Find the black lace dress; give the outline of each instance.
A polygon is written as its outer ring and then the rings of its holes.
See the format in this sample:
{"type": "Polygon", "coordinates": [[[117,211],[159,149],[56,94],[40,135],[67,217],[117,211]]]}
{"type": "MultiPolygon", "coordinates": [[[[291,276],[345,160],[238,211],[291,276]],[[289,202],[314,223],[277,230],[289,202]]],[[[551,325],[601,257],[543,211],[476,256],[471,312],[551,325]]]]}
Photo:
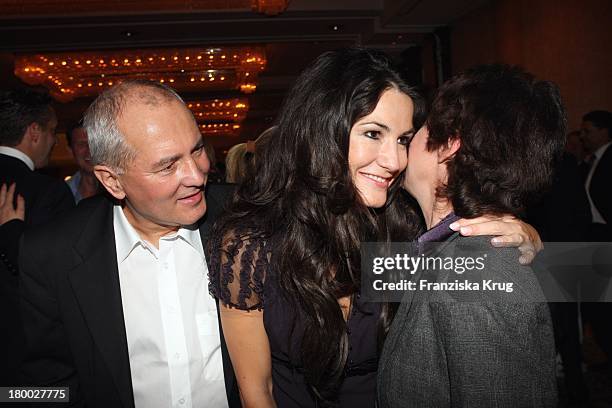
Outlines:
{"type": "MultiPolygon", "coordinates": [[[[299,354],[301,339],[304,331],[299,310],[281,294],[277,279],[278,272],[272,269],[270,261],[275,255],[275,246],[273,241],[268,242],[261,240],[243,240],[236,236],[213,242],[209,260],[210,293],[225,304],[243,310],[263,310],[264,324],[269,341],[272,356],[273,395],[278,406],[283,408],[300,407],[316,407],[317,405],[305,382],[299,354]]],[[[377,342],[377,331],[380,308],[380,304],[363,302],[357,294],[347,324],[347,332],[349,336],[349,351],[345,377],[339,392],[339,407],[374,407],[376,396],[377,342]]]]}

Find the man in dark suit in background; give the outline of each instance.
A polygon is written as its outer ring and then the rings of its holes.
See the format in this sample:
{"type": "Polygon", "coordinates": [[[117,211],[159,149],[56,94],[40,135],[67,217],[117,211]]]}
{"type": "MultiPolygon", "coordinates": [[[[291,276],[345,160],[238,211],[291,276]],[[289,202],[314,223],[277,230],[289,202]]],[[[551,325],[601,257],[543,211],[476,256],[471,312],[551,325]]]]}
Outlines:
{"type": "MultiPolygon", "coordinates": [[[[610,180],[612,176],[612,151],[610,147],[612,140],[612,112],[599,110],[590,112],[583,116],[581,128],[581,139],[589,158],[589,169],[586,176],[585,187],[589,200],[592,216],[592,221],[588,233],[588,240],[595,242],[612,242],[612,190],[610,180]]],[[[596,340],[599,345],[608,356],[608,367],[612,358],[612,303],[583,303],[583,315],[586,321],[590,322],[596,340]]]]}
{"type": "MultiPolygon", "coordinates": [[[[531,205],[528,212],[528,220],[540,234],[544,242],[563,242],[567,243],[588,241],[587,232],[591,222],[591,216],[589,202],[583,185],[584,179],[578,166],[576,157],[569,153],[566,145],[566,150],[560,161],[555,163],[554,179],[551,187],[538,202],[531,205]]],[[[555,344],[562,361],[566,394],[568,399],[574,403],[587,403],[589,396],[588,389],[584,380],[583,371],[579,321],[579,308],[577,302],[549,302],[555,337],[555,344]]],[[[580,278],[580,272],[573,271],[574,278],[580,278]]],[[[577,152],[580,148],[575,147],[573,151],[577,152]]],[[[536,265],[536,274],[540,273],[536,265]]],[[[578,140],[579,146],[583,144],[578,140]]]]}
{"type": "Polygon", "coordinates": [[[55,129],[58,122],[48,96],[28,89],[0,92],[0,187],[5,193],[1,203],[3,215],[9,215],[8,211],[15,209],[14,205],[25,211],[25,217],[16,213],[7,219],[0,219],[0,332],[12,334],[1,336],[0,345],[0,385],[16,385],[16,373],[22,342],[19,330],[17,285],[17,263],[19,239],[24,229],[45,223],[75,206],[69,190],[63,181],[54,179],[39,173],[34,170],[46,166],[52,149],[56,142],[55,129]]]}
{"type": "Polygon", "coordinates": [[[192,114],[174,91],[156,83],[144,81],[126,81],[102,93],[87,110],[84,123],[88,135],[95,175],[109,195],[85,199],[70,216],[24,235],[20,260],[23,316],[28,351],[23,367],[26,384],[38,385],[70,386],[70,404],[92,407],[227,407],[240,406],[236,384],[218,319],[217,303],[208,293],[207,268],[204,250],[212,221],[221,208],[227,189],[219,187],[204,194],[209,163],[203,148],[203,140],[192,114]]]}
{"type": "Polygon", "coordinates": [[[0,184],[10,185],[16,183],[15,193],[24,198],[26,212],[25,221],[16,220],[0,225],[0,257],[10,271],[14,271],[17,264],[17,244],[24,227],[39,225],[49,221],[61,213],[75,206],[69,190],[63,182],[34,171],[46,166],[56,141],[55,129],[57,125],[57,119],[48,96],[28,89],[14,91],[4,92],[0,95],[0,184]]]}
{"type": "Polygon", "coordinates": [[[590,234],[593,241],[599,241],[608,242],[612,240],[612,189],[610,185],[610,178],[612,174],[612,149],[609,148],[612,141],[612,112],[599,110],[587,113],[583,118],[581,129],[581,139],[587,152],[590,156],[590,168],[585,181],[585,186],[591,206],[592,218],[592,225],[590,234]]]}

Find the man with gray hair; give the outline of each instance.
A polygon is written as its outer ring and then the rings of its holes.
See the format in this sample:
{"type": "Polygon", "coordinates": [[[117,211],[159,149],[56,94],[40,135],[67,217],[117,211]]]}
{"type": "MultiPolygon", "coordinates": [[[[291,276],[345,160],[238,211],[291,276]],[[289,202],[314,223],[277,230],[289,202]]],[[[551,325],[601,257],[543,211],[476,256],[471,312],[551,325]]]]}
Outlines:
{"type": "Polygon", "coordinates": [[[174,91],[156,83],[144,81],[126,81],[102,93],[88,109],[83,123],[88,135],[95,176],[109,194],[83,201],[71,217],[25,235],[21,258],[23,299],[22,310],[28,352],[23,367],[26,385],[70,386],[70,404],[84,403],[87,407],[239,407],[239,397],[218,318],[217,303],[208,293],[207,266],[204,251],[211,222],[222,207],[223,185],[203,195],[210,163],[203,149],[203,140],[192,114],[174,91]]]}

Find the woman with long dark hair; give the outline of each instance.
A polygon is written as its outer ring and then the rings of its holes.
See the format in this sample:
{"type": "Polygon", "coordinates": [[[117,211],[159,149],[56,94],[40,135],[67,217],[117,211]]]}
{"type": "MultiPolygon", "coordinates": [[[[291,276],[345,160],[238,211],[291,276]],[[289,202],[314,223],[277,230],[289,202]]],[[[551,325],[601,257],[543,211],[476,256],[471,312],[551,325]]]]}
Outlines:
{"type": "MultiPolygon", "coordinates": [[[[360,298],[360,242],[365,241],[405,241],[413,239],[420,230],[420,219],[398,195],[407,161],[407,145],[424,115],[423,104],[417,93],[404,82],[385,56],[378,52],[359,49],[347,49],[323,54],[300,76],[285,101],[273,134],[255,149],[255,171],[239,188],[225,217],[216,225],[209,243],[210,292],[220,300],[222,327],[239,385],[243,404],[248,407],[311,407],[320,406],[373,407],[375,402],[375,382],[379,351],[392,317],[389,305],[363,302],[360,298]]],[[[516,223],[503,230],[508,236],[522,230],[522,224],[516,223]]],[[[499,225],[495,224],[479,224],[488,233],[499,225]]]]}

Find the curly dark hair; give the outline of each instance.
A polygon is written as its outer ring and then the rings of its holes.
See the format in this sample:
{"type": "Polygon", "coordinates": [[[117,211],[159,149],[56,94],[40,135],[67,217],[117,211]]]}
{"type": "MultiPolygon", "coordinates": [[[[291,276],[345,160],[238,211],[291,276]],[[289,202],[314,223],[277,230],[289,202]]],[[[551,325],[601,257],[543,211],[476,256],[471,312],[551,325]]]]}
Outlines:
{"type": "MultiPolygon", "coordinates": [[[[279,284],[284,295],[301,310],[305,326],[300,351],[307,384],[321,406],[333,405],[342,382],[348,354],[348,341],[345,321],[337,299],[355,294],[360,288],[360,242],[368,240],[411,240],[418,234],[419,221],[414,212],[403,206],[402,200],[394,200],[400,188],[403,177],[399,177],[391,186],[386,205],[380,209],[370,209],[363,202],[351,178],[348,161],[349,135],[354,123],[374,110],[382,93],[392,87],[410,96],[414,103],[414,123],[423,122],[424,107],[418,94],[404,82],[385,55],[377,51],[351,48],[325,53],[300,75],[284,102],[275,131],[257,147],[254,172],[241,184],[226,216],[217,223],[213,235],[217,237],[249,225],[249,237],[267,238],[280,236],[279,256],[273,257],[273,268],[279,272],[279,284]]],[[[391,320],[390,307],[386,305],[381,313],[379,339],[385,335],[391,320]]]]}
{"type": "Polygon", "coordinates": [[[26,88],[8,91],[4,91],[0,93],[0,145],[5,146],[16,146],[20,144],[26,131],[26,130],[33,122],[45,127],[55,114],[51,106],[51,99],[48,94],[26,88]]]}
{"type": "Polygon", "coordinates": [[[504,214],[523,215],[527,205],[546,189],[551,182],[554,163],[560,158],[565,144],[566,116],[557,86],[550,81],[539,81],[519,67],[499,64],[489,64],[475,67],[454,77],[440,87],[434,99],[426,122],[429,133],[427,148],[432,151],[448,144],[449,140],[457,138],[461,141],[458,151],[447,161],[448,179],[446,185],[438,188],[438,196],[449,199],[457,215],[470,218],[486,214],[504,214]]]}

